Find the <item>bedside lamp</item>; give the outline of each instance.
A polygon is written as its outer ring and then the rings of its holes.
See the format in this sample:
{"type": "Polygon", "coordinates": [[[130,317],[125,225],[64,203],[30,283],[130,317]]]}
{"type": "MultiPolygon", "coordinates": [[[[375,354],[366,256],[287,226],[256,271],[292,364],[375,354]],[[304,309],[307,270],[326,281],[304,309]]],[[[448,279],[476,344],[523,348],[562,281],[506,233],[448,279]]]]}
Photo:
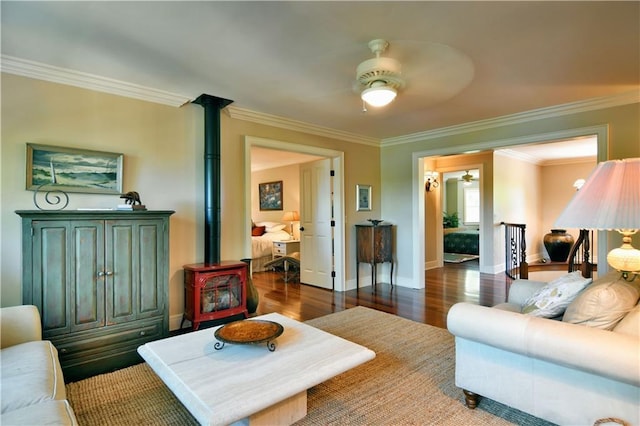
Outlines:
{"type": "Polygon", "coordinates": [[[290,223],[290,234],[292,238],[294,237],[293,230],[293,223],[294,221],[298,221],[300,219],[298,211],[286,211],[282,218],[283,221],[289,221],[290,223]]]}
{"type": "Polygon", "coordinates": [[[640,252],[631,245],[632,237],[640,228],[640,157],[621,160],[613,160],[600,163],[586,180],[554,224],[555,227],[572,227],[586,229],[611,230],[615,229],[623,235],[623,243],[621,247],[611,250],[607,256],[607,261],[611,267],[621,272],[625,280],[632,281],[640,272],[640,252]]]}

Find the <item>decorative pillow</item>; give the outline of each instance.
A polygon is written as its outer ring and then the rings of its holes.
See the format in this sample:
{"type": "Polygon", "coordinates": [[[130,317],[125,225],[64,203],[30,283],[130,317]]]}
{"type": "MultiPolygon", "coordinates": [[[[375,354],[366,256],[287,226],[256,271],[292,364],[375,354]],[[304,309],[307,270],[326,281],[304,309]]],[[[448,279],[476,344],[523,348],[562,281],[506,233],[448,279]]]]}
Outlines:
{"type": "Polygon", "coordinates": [[[269,227],[266,227],[266,232],[269,233],[277,232],[283,230],[286,226],[286,224],[280,224],[269,227]]]}
{"type": "Polygon", "coordinates": [[[265,232],[265,226],[257,226],[253,228],[252,229],[252,236],[262,236],[265,232]]]}
{"type": "Polygon", "coordinates": [[[266,221],[264,222],[258,222],[257,221],[256,226],[264,226],[267,228],[268,228],[279,225],[281,224],[278,222],[272,222],[266,221]]]}
{"type": "Polygon", "coordinates": [[[640,338],[640,304],[639,304],[625,315],[623,319],[613,328],[613,331],[616,332],[640,338]]]}
{"type": "Polygon", "coordinates": [[[566,310],[563,321],[608,330],[612,330],[616,325],[637,303],[640,296],[640,291],[636,285],[624,281],[617,272],[610,278],[604,278],[588,288],[573,301],[566,310]]]}
{"type": "Polygon", "coordinates": [[[548,318],[553,318],[561,315],[573,300],[592,280],[582,277],[580,270],[562,276],[550,282],[527,299],[522,309],[522,313],[534,316],[548,318]]]}

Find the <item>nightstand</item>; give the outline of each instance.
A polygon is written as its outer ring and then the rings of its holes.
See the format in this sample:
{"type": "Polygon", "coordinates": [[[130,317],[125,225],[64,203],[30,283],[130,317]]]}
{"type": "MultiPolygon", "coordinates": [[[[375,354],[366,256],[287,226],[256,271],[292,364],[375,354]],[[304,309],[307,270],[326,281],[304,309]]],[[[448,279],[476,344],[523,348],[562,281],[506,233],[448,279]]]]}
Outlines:
{"type": "Polygon", "coordinates": [[[289,240],[287,241],[274,241],[272,251],[272,260],[278,257],[291,256],[292,253],[300,251],[300,240],[289,240]]]}

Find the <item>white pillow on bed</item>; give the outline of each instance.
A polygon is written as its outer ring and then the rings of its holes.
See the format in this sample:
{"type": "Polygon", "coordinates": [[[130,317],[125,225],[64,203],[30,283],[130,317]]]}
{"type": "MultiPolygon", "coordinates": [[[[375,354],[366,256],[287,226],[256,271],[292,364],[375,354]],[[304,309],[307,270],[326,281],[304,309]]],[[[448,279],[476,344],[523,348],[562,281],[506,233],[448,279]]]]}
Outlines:
{"type": "Polygon", "coordinates": [[[275,226],[269,227],[267,227],[265,231],[268,233],[271,233],[280,231],[285,230],[283,229],[287,226],[284,224],[280,224],[275,226]]]}
{"type": "Polygon", "coordinates": [[[263,222],[257,222],[256,224],[257,226],[261,226],[270,227],[275,226],[281,224],[278,222],[272,222],[267,221],[263,222]]]}
{"type": "Polygon", "coordinates": [[[260,222],[256,224],[259,226],[264,226],[266,227],[265,231],[266,233],[270,233],[277,232],[283,230],[286,226],[286,224],[284,224],[276,222],[260,222]]]}

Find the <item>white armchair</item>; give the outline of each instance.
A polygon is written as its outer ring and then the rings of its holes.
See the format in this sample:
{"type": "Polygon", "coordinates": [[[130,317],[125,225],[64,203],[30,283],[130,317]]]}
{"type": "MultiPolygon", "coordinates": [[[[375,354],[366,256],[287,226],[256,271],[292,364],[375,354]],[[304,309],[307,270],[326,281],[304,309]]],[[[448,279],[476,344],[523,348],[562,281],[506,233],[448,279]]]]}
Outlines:
{"type": "Polygon", "coordinates": [[[639,328],[634,323],[640,322],[640,306],[636,306],[630,313],[624,332],[606,330],[528,315],[520,314],[520,307],[534,292],[546,283],[519,280],[513,284],[510,290],[508,303],[491,308],[465,303],[454,304],[448,315],[448,329],[456,338],[456,385],[464,390],[466,403],[469,408],[475,408],[481,395],[554,423],[570,425],[592,425],[602,418],[615,418],[634,425],[640,424],[640,337],[627,331],[639,328]]]}
{"type": "Polygon", "coordinates": [[[56,349],[50,342],[42,339],[40,315],[36,307],[29,305],[0,308],[0,388],[2,392],[0,400],[0,422],[3,426],[47,424],[66,425],[78,425],[74,412],[67,400],[64,380],[56,349]]]}
{"type": "Polygon", "coordinates": [[[20,305],[0,309],[0,349],[11,346],[32,341],[37,341],[41,340],[42,332],[39,312],[35,306],[31,305],[20,305]]]}

